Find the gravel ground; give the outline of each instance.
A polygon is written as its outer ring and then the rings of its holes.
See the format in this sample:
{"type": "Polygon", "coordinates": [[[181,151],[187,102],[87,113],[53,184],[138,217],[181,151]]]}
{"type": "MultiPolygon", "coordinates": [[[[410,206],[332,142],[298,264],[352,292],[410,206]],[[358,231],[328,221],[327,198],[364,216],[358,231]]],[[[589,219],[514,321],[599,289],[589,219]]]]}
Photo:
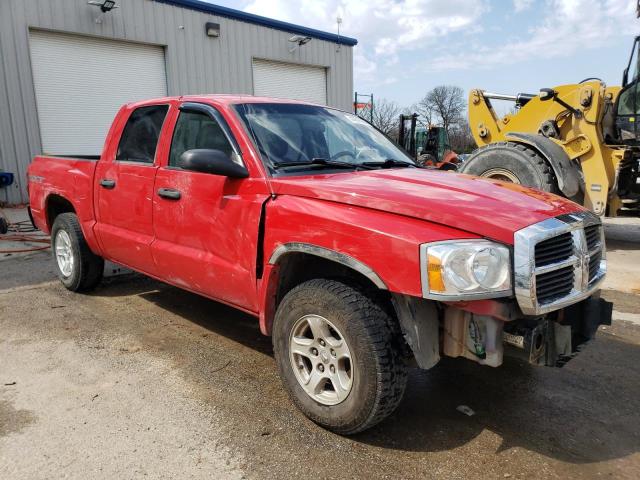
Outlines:
{"type": "Polygon", "coordinates": [[[292,405],[278,381],[269,338],[261,337],[255,319],[219,304],[135,274],[110,277],[92,295],[71,294],[54,280],[53,266],[47,252],[6,257],[0,260],[0,478],[22,479],[57,478],[357,478],[638,478],[640,457],[640,221],[607,221],[610,271],[604,296],[615,302],[615,319],[583,353],[562,369],[535,368],[512,359],[496,370],[459,359],[445,359],[431,371],[412,370],[406,397],[395,414],[374,429],[347,439],[328,433],[305,419],[292,405]],[[455,410],[458,405],[467,405],[476,412],[471,418],[455,410]]]}

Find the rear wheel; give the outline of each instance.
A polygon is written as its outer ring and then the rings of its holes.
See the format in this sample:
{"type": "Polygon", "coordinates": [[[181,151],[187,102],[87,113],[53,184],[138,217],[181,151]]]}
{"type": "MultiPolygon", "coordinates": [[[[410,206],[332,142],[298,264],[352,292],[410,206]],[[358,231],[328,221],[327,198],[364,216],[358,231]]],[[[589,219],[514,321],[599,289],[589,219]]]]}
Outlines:
{"type": "Polygon", "coordinates": [[[528,186],[550,193],[559,193],[553,170],[539,153],[530,147],[521,144],[510,142],[501,142],[482,147],[473,152],[464,163],[459,172],[528,186]]]}
{"type": "Polygon", "coordinates": [[[398,344],[401,337],[397,325],[384,310],[369,297],[349,286],[334,280],[315,279],[297,286],[285,296],[279,306],[274,320],[273,341],[276,361],[285,386],[297,407],[313,421],[326,428],[340,434],[354,434],[375,425],[393,412],[402,398],[406,383],[407,373],[398,344]]]}
{"type": "Polygon", "coordinates": [[[99,283],[102,278],[104,267],[104,260],[89,249],[79,224],[77,216],[73,213],[64,213],[57,216],[53,224],[51,234],[52,249],[56,270],[59,278],[65,287],[72,291],[87,291],[92,289],[99,283]]]}

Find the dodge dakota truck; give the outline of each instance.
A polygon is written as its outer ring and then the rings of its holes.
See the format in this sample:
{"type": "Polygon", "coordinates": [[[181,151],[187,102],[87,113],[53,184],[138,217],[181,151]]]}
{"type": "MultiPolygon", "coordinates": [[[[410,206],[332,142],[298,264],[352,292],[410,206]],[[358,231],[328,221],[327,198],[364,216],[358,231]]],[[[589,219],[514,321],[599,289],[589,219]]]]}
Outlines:
{"type": "Polygon", "coordinates": [[[404,151],[365,121],[341,110],[298,102],[247,96],[214,95],[165,98],[124,105],[109,130],[100,158],[37,156],[28,169],[30,208],[36,227],[50,234],[55,267],[63,286],[77,293],[97,287],[107,259],[154,278],[242,310],[258,318],[261,332],[272,337],[275,359],[283,384],[296,406],[315,423],[340,434],[352,434],[373,426],[394,411],[404,394],[408,368],[432,369],[443,356],[458,357],[497,368],[505,355],[518,356],[534,365],[562,366],[593,338],[599,325],[610,324],[612,305],[598,297],[606,268],[604,235],[600,219],[580,206],[555,195],[495,180],[419,168],[404,151]]]}

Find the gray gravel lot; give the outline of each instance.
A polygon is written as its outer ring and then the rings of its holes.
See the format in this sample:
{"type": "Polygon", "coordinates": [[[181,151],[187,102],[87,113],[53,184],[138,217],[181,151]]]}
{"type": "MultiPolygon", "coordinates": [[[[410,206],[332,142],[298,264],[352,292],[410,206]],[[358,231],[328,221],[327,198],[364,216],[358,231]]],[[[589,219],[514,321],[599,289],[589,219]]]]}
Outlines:
{"type": "Polygon", "coordinates": [[[48,252],[2,258],[0,262],[0,479],[78,478],[389,478],[639,478],[640,465],[640,222],[633,220],[608,222],[610,273],[604,295],[616,303],[616,320],[577,358],[562,369],[535,368],[511,359],[497,370],[463,360],[447,358],[431,371],[412,370],[407,396],[396,413],[373,430],[346,439],[324,431],[304,418],[287,398],[277,377],[269,339],[260,335],[256,320],[222,305],[135,274],[111,277],[90,295],[71,294],[55,280],[48,252]],[[476,413],[470,418],[455,410],[464,403],[476,413]]]}

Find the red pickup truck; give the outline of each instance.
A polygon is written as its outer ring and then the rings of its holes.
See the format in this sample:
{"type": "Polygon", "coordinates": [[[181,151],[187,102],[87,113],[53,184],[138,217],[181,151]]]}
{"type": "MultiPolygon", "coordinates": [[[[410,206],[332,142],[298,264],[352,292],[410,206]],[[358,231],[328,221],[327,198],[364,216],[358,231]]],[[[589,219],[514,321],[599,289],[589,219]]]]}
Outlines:
{"type": "Polygon", "coordinates": [[[538,365],[562,366],[594,335],[599,324],[610,323],[612,305],[599,298],[599,287],[606,271],[604,237],[600,219],[576,204],[560,197],[509,183],[420,168],[401,149],[366,122],[351,114],[318,105],[258,97],[215,95],[165,98],[125,105],[116,116],[99,158],[36,157],[28,169],[30,207],[36,227],[51,234],[53,255],[60,280],[71,291],[87,291],[100,283],[105,258],[157,279],[235,307],[258,317],[262,333],[272,336],[275,357],[283,383],[298,407],[316,423],[341,434],[353,434],[376,424],[392,412],[403,397],[409,367],[433,368],[442,356],[465,357],[478,363],[498,367],[507,353],[538,365]]]}

